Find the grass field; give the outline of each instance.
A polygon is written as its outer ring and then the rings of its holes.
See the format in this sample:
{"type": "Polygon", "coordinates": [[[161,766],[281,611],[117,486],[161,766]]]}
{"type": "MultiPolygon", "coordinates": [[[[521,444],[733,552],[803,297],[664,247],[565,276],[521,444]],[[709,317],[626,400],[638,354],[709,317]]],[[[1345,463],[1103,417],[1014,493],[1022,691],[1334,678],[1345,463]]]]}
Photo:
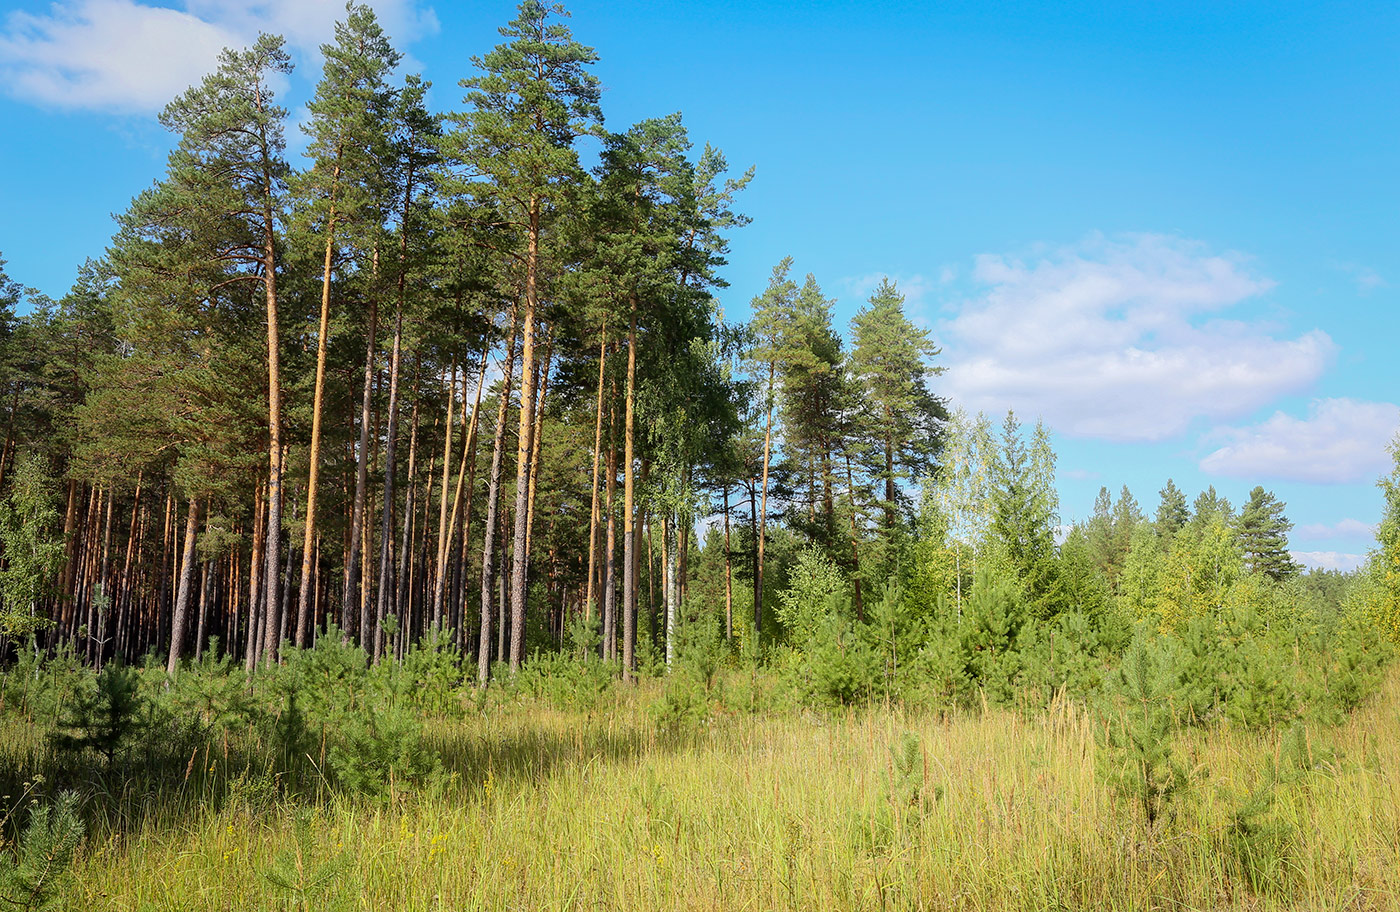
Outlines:
{"type": "MultiPolygon", "coordinates": [[[[1068,702],[1035,719],[997,708],[940,718],[877,707],[841,715],[728,716],[688,735],[659,735],[646,710],[651,693],[626,694],[588,714],[517,704],[429,729],[449,773],[429,787],[398,791],[388,800],[340,797],[295,804],[279,797],[269,778],[236,774],[217,747],[193,754],[176,789],[124,802],[105,828],[91,827],[81,856],[63,888],[59,908],[132,910],[351,909],[804,909],[1256,909],[1400,909],[1400,677],[1393,669],[1379,692],[1339,728],[1307,730],[1306,762],[1285,764],[1287,735],[1212,729],[1180,733],[1175,751],[1191,783],[1151,830],[1137,805],[1114,792],[1103,772],[1112,759],[1097,736],[1095,717],[1068,702]],[[1274,763],[1293,771],[1268,787],[1274,763]]],[[[4,734],[11,758],[38,747],[13,727],[4,734]]]]}

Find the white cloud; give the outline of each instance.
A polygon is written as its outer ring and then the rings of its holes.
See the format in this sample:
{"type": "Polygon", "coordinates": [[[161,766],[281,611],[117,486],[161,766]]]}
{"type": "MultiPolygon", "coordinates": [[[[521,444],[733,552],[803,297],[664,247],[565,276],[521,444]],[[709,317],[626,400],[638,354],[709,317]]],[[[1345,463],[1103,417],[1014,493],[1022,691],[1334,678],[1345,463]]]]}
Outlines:
{"type": "Polygon", "coordinates": [[[1312,401],[1307,418],[1296,418],[1281,412],[1252,427],[1216,430],[1212,435],[1232,441],[1205,456],[1200,463],[1201,469],[1212,474],[1254,479],[1269,478],[1320,483],[1351,483],[1368,481],[1385,471],[1390,462],[1386,448],[1400,426],[1400,405],[1339,398],[1312,401]]]}
{"type": "Polygon", "coordinates": [[[1283,340],[1258,323],[1226,318],[1225,310],[1267,292],[1274,283],[1252,272],[1240,255],[1209,253],[1201,243],[1157,235],[1134,235],[1116,241],[1095,235],[1077,246],[1047,251],[1031,262],[995,254],[977,258],[973,279],[987,288],[940,327],[950,369],[944,380],[957,402],[971,410],[1001,411],[1009,407],[1042,418],[1067,435],[1119,441],[1154,441],[1178,436],[1196,418],[1227,418],[1247,413],[1279,395],[1306,387],[1322,373],[1335,348],[1329,337],[1318,329],[1283,340]]]}
{"type": "Polygon", "coordinates": [[[1294,530],[1294,537],[1305,539],[1372,538],[1376,534],[1377,526],[1347,517],[1334,524],[1314,523],[1299,525],[1294,530]]]}
{"type": "MultiPolygon", "coordinates": [[[[333,36],[334,21],[344,15],[344,4],[338,0],[268,0],[246,4],[209,0],[188,0],[178,10],[125,0],[73,0],[53,4],[47,14],[10,13],[0,34],[0,77],[11,96],[44,106],[121,113],[153,113],[214,67],[220,49],[249,45],[260,31],[283,34],[294,51],[311,52],[333,36]]],[[[436,30],[437,22],[431,9],[419,9],[415,0],[382,0],[372,3],[389,33],[402,43],[436,30]]]]}
{"type": "Polygon", "coordinates": [[[1299,551],[1295,550],[1290,552],[1294,559],[1305,566],[1321,570],[1338,570],[1344,572],[1350,572],[1359,568],[1366,561],[1366,555],[1328,551],[1299,551]]]}
{"type": "Polygon", "coordinates": [[[239,42],[234,32],[182,11],[147,6],[125,0],[80,0],[71,4],[55,4],[47,17],[11,12],[0,40],[0,73],[10,93],[22,99],[60,108],[87,108],[127,112],[156,110],[209,70],[222,48],[239,42]]]}
{"type": "Polygon", "coordinates": [[[1072,480],[1098,480],[1101,476],[1101,472],[1079,468],[1061,470],[1060,475],[1065,478],[1072,480]]]}

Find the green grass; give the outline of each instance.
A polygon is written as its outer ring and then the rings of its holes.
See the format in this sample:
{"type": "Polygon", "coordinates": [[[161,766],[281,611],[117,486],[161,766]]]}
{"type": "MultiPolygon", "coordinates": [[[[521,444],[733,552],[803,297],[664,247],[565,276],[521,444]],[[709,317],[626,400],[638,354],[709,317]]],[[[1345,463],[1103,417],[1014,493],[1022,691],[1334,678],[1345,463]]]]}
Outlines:
{"type": "MultiPolygon", "coordinates": [[[[60,908],[132,910],[333,909],[967,909],[1350,909],[1400,909],[1400,675],[1393,670],[1378,693],[1338,728],[1308,732],[1315,770],[1276,790],[1263,835],[1242,852],[1236,813],[1282,751],[1283,735],[1216,728],[1179,734],[1176,753],[1191,773],[1191,786],[1153,831],[1107,783],[1097,718],[1068,702],[1035,719],[997,708],[943,717],[877,707],[838,715],[723,716],[704,729],[679,735],[659,735],[647,711],[655,686],[621,696],[592,712],[561,712],[535,703],[507,705],[428,727],[449,772],[440,782],[379,801],[332,794],[281,798],[266,777],[245,775],[237,751],[215,743],[195,752],[159,791],[96,781],[95,794],[124,795],[94,817],[83,854],[65,885],[60,908]],[[894,756],[909,732],[919,739],[914,765],[902,775],[894,756]]],[[[3,755],[11,765],[44,749],[32,727],[11,722],[0,735],[3,755]]]]}

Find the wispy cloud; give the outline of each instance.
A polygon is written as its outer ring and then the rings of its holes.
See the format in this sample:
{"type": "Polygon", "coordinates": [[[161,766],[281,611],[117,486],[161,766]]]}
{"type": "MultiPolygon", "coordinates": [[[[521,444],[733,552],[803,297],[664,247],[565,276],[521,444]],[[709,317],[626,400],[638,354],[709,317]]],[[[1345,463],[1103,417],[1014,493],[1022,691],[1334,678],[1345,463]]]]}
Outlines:
{"type": "Polygon", "coordinates": [[[907,310],[918,309],[939,283],[919,273],[910,274],[874,272],[859,276],[845,278],[839,281],[845,296],[863,304],[884,279],[890,279],[904,296],[907,310]]]}
{"type": "Polygon", "coordinates": [[[1303,524],[1296,527],[1293,533],[1295,537],[1305,539],[1364,538],[1372,538],[1376,533],[1377,527],[1373,524],[1368,524],[1356,519],[1346,518],[1334,524],[1318,523],[1303,524]]]}
{"type": "Polygon", "coordinates": [[[1293,558],[1305,566],[1321,570],[1333,570],[1345,572],[1350,572],[1357,569],[1365,562],[1366,558],[1364,554],[1345,553],[1333,551],[1299,551],[1295,550],[1290,552],[1293,558]]]}
{"type": "Polygon", "coordinates": [[[999,411],[1009,407],[1042,417],[1066,435],[1117,441],[1156,441],[1179,436],[1197,418],[1224,419],[1245,414],[1283,394],[1305,388],[1321,375],[1336,348],[1327,334],[1315,329],[1293,338],[1277,338],[1268,326],[1229,316],[1230,309],[1267,292],[1275,283],[1255,273],[1242,255],[1210,252],[1202,243],[1154,234],[1111,239],[1096,235],[1075,246],[1049,250],[1029,260],[991,253],[977,258],[973,279],[985,288],[939,328],[950,361],[945,383],[963,407],[999,411]]]}
{"type": "MultiPolygon", "coordinates": [[[[157,110],[212,69],[222,48],[246,46],[262,31],[284,35],[295,52],[310,53],[333,35],[334,22],[345,14],[340,0],[266,0],[248,3],[227,3],[222,0],[187,0],[174,9],[126,0],[73,0],[53,4],[46,14],[10,12],[0,33],[0,77],[8,93],[21,100],[47,107],[119,113],[149,113],[157,110]]],[[[438,28],[433,10],[419,7],[415,0],[380,0],[372,2],[387,31],[401,42],[411,41],[438,28]]]]}
{"type": "Polygon", "coordinates": [[[1364,296],[1377,289],[1388,287],[1388,284],[1382,276],[1372,268],[1364,265],[1352,262],[1344,262],[1335,264],[1340,270],[1350,276],[1355,283],[1360,294],[1364,296]]]}
{"type": "Polygon", "coordinates": [[[1267,478],[1318,483],[1351,483],[1368,481],[1383,472],[1389,463],[1387,446],[1400,426],[1400,406],[1390,403],[1338,398],[1312,401],[1306,418],[1296,418],[1280,411],[1258,424],[1249,427],[1221,429],[1210,435],[1231,441],[1201,459],[1200,468],[1210,474],[1255,479],[1267,478]]]}

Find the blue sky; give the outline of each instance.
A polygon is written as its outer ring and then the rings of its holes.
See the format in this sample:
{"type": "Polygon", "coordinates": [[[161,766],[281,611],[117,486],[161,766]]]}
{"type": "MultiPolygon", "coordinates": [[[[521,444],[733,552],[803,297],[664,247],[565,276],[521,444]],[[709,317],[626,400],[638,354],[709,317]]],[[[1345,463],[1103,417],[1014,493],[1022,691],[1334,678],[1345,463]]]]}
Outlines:
{"type": "MultiPolygon", "coordinates": [[[[1287,501],[1295,549],[1318,566],[1352,566],[1368,547],[1381,502],[1371,482],[1390,465],[1384,446],[1400,425],[1400,369],[1393,355],[1400,326],[1400,15],[1396,4],[1048,3],[831,4],[604,2],[571,2],[575,35],[598,50],[608,126],[680,110],[697,144],[708,140],[758,174],[740,205],[755,221],[735,237],[723,305],[737,319],[783,255],[817,276],[845,324],[881,275],[893,276],[908,293],[910,310],[943,344],[941,389],[965,408],[1043,417],[1056,433],[1064,519],[1086,516],[1100,485],[1129,487],[1149,512],[1168,476],[1191,494],[1211,483],[1238,504],[1260,482],[1287,501]]],[[[284,95],[296,118],[316,78],[315,48],[343,7],[332,0],[185,1],[158,6],[130,0],[67,0],[0,4],[1,242],[11,277],[57,296],[84,258],[101,252],[113,228],[109,217],[161,172],[169,140],[153,119],[160,106],[206,69],[222,43],[244,43],[261,28],[287,34],[299,66],[284,95]]],[[[384,0],[375,4],[411,63],[436,84],[431,102],[442,111],[458,104],[457,82],[514,12],[511,4],[384,0]]]]}

